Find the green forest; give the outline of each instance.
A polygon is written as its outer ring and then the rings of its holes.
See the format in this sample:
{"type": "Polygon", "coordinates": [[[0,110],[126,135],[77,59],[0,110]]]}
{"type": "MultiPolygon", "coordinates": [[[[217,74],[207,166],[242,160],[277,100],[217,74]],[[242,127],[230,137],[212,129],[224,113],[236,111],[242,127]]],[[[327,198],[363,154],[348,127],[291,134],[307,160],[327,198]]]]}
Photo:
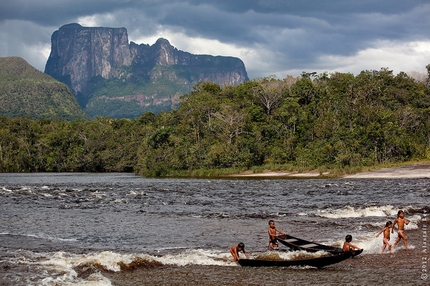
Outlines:
{"type": "Polygon", "coordinates": [[[156,114],[148,112],[135,119],[113,119],[101,117],[91,120],[66,121],[62,120],[0,117],[0,172],[132,172],[145,176],[215,176],[238,173],[243,171],[282,170],[297,171],[314,170],[344,173],[355,172],[372,166],[430,159],[430,65],[427,65],[429,75],[425,81],[418,81],[403,72],[396,75],[389,69],[363,71],[356,76],[350,73],[303,73],[298,77],[287,76],[284,80],[273,77],[254,79],[237,86],[221,86],[208,82],[196,84],[191,93],[181,96],[180,107],[175,110],[156,114]]]}

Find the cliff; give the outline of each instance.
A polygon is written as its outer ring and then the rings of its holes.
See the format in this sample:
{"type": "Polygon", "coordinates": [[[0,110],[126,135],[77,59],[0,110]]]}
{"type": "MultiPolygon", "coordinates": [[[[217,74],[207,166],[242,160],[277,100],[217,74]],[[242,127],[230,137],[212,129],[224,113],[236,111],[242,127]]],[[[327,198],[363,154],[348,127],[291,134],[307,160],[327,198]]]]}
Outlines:
{"type": "Polygon", "coordinates": [[[135,117],[147,111],[157,112],[174,108],[178,101],[179,96],[192,90],[193,86],[200,81],[208,81],[223,85],[236,85],[247,81],[248,77],[243,63],[239,58],[205,55],[196,55],[176,49],[165,39],[158,39],[154,45],[138,44],[129,41],[126,28],[83,27],[78,24],[68,24],[53,33],[51,40],[51,52],[45,68],[46,73],[67,84],[71,89],[86,112],[92,116],[99,115],[118,118],[123,117],[135,117]]]}
{"type": "Polygon", "coordinates": [[[46,118],[68,120],[89,119],[78,103],[68,86],[60,82],[48,75],[41,72],[29,64],[23,59],[19,57],[6,57],[0,59],[0,115],[8,118],[12,118],[26,116],[36,119],[46,118]]]}

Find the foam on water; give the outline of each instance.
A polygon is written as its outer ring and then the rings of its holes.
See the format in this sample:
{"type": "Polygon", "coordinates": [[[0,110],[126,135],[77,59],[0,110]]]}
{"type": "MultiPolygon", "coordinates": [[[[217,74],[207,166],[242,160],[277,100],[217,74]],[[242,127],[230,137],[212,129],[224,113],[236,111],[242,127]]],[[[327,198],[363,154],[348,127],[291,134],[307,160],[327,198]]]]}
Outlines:
{"type": "Polygon", "coordinates": [[[53,278],[52,277],[46,278],[39,282],[38,285],[46,286],[69,285],[95,286],[110,286],[112,285],[111,281],[99,273],[95,273],[90,275],[85,279],[87,280],[81,279],[77,279],[73,276],[74,277],[69,277],[65,275],[59,277],[53,278]]]}
{"type": "MultiPolygon", "coordinates": [[[[179,266],[192,265],[207,265],[230,266],[237,266],[237,263],[227,263],[230,258],[230,253],[199,249],[187,249],[178,253],[159,256],[142,253],[121,253],[110,251],[105,251],[86,254],[74,254],[62,251],[51,253],[40,253],[29,251],[19,251],[16,256],[15,263],[23,265],[30,265],[41,270],[37,276],[40,278],[36,285],[111,285],[109,280],[102,275],[101,271],[106,271],[117,272],[138,267],[158,267],[162,265],[175,265],[179,266]],[[80,268],[85,269],[89,268],[96,269],[93,273],[84,279],[80,277],[78,272],[80,268]],[[44,273],[42,278],[40,273],[44,273]]],[[[28,279],[34,282],[37,278],[28,276],[28,279]]]]}
{"type": "Polygon", "coordinates": [[[301,250],[299,251],[267,251],[263,253],[255,254],[250,256],[250,258],[268,260],[299,260],[317,258],[323,257],[328,255],[330,254],[324,251],[312,252],[308,252],[301,250]]]}
{"type": "MultiPolygon", "coordinates": [[[[381,253],[383,242],[382,244],[383,234],[380,234],[379,237],[376,237],[377,232],[373,233],[359,232],[361,233],[353,233],[351,234],[353,238],[352,244],[360,248],[365,249],[362,255],[369,254],[377,254],[381,253]]],[[[337,240],[333,241],[330,241],[325,244],[338,247],[343,247],[344,240],[337,240]]],[[[390,237],[390,242],[393,246],[397,238],[397,233],[395,230],[390,237]]],[[[401,239],[396,248],[391,251],[394,252],[400,249],[404,249],[403,239],[402,241],[401,239]]],[[[416,247],[408,241],[409,248],[413,249],[416,247]]],[[[384,252],[389,251],[387,246],[384,252]]],[[[408,236],[407,231],[406,232],[406,236],[408,236]]]]}
{"type": "Polygon", "coordinates": [[[39,253],[28,251],[18,251],[16,254],[15,263],[22,265],[28,265],[36,268],[41,271],[38,273],[27,273],[25,279],[28,285],[44,285],[48,286],[59,285],[77,285],[100,286],[108,286],[112,283],[99,272],[92,273],[84,279],[79,277],[78,273],[73,268],[83,262],[88,264],[90,260],[81,255],[76,255],[64,252],[48,253],[39,253]]]}
{"type": "MultiPolygon", "coordinates": [[[[390,205],[385,205],[381,206],[358,207],[346,206],[342,208],[337,209],[333,209],[329,208],[315,211],[315,215],[318,216],[332,219],[347,218],[353,218],[376,217],[385,217],[389,220],[394,221],[397,216],[398,209],[390,205]]],[[[416,214],[412,215],[407,214],[408,210],[415,210],[410,206],[406,207],[405,206],[406,218],[410,221],[409,228],[414,229],[418,229],[417,223],[421,220],[421,216],[416,214]]]]}
{"type": "Polygon", "coordinates": [[[70,242],[75,242],[78,240],[74,238],[65,238],[55,237],[41,233],[37,234],[31,233],[21,234],[23,233],[5,232],[0,232],[0,235],[16,236],[29,237],[38,239],[42,239],[51,241],[70,242]]]}
{"type": "Polygon", "coordinates": [[[197,249],[190,249],[178,254],[168,254],[161,257],[155,257],[154,259],[164,264],[168,264],[182,266],[195,264],[200,265],[218,265],[223,266],[228,265],[227,260],[231,258],[230,253],[224,253],[211,251],[207,250],[197,249]]]}
{"type": "Polygon", "coordinates": [[[362,208],[356,208],[349,206],[345,206],[344,208],[336,209],[328,209],[318,210],[315,214],[318,216],[329,218],[346,218],[365,217],[369,217],[373,216],[380,217],[392,216],[397,213],[397,209],[390,205],[384,206],[373,206],[362,208]]]}
{"type": "MultiPolygon", "coordinates": [[[[157,255],[142,253],[121,253],[113,251],[105,251],[83,254],[74,254],[63,251],[47,253],[43,253],[28,251],[17,251],[15,258],[15,263],[29,265],[40,270],[37,278],[28,276],[31,281],[38,281],[35,285],[92,285],[96,286],[111,285],[111,282],[107,278],[103,276],[103,271],[118,272],[137,268],[158,267],[164,265],[174,265],[178,266],[197,265],[238,266],[238,264],[228,262],[231,257],[229,252],[207,249],[164,249],[157,255]],[[86,269],[92,269],[92,273],[83,277],[80,273],[86,269]],[[43,273],[42,278],[40,273],[43,273]]],[[[314,253],[302,251],[267,251],[263,252],[249,252],[250,259],[295,260],[317,258],[328,254],[322,251],[314,253]]],[[[372,254],[377,254],[381,252],[382,244],[382,234],[377,238],[375,233],[353,233],[353,239],[352,243],[365,250],[361,255],[372,254]]],[[[328,242],[325,244],[340,247],[344,244],[341,239],[334,241],[328,242]]],[[[402,240],[393,251],[394,252],[404,248],[402,240]]],[[[392,245],[397,237],[396,233],[390,237],[392,245]]],[[[409,246],[414,249],[414,244],[409,246]]]]}

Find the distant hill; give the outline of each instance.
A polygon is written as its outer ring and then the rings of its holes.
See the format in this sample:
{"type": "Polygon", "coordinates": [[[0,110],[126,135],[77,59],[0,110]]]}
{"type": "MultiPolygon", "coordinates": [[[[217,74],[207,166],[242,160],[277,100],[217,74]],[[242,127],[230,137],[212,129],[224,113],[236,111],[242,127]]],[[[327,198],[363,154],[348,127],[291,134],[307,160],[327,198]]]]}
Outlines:
{"type": "Polygon", "coordinates": [[[84,27],[78,24],[67,24],[54,32],[51,38],[51,52],[45,68],[45,72],[62,82],[66,83],[72,90],[82,108],[92,117],[99,115],[115,118],[120,118],[124,117],[133,118],[149,111],[156,113],[177,108],[180,96],[191,91],[198,82],[212,82],[221,85],[238,85],[248,80],[247,72],[243,63],[239,58],[231,57],[204,55],[196,55],[176,49],[165,39],[159,38],[153,46],[129,42],[126,28],[84,27]]]}
{"type": "Polygon", "coordinates": [[[10,118],[26,116],[36,119],[45,118],[68,120],[87,119],[89,118],[79,105],[68,86],[47,75],[33,67],[20,57],[4,57],[0,59],[0,115],[10,118]]]}

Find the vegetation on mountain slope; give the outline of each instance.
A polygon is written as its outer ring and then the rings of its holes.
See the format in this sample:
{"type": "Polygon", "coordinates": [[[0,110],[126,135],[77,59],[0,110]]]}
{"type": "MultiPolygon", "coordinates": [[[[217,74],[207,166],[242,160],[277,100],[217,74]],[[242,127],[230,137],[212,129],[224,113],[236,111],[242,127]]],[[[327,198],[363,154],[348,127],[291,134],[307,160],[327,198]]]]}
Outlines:
{"type": "Polygon", "coordinates": [[[24,59],[17,57],[8,57],[4,58],[0,58],[0,115],[10,118],[25,116],[37,119],[42,118],[58,118],[64,120],[88,119],[89,118],[80,107],[76,99],[66,85],[59,82],[50,76],[39,71],[27,63],[24,59]]]}

